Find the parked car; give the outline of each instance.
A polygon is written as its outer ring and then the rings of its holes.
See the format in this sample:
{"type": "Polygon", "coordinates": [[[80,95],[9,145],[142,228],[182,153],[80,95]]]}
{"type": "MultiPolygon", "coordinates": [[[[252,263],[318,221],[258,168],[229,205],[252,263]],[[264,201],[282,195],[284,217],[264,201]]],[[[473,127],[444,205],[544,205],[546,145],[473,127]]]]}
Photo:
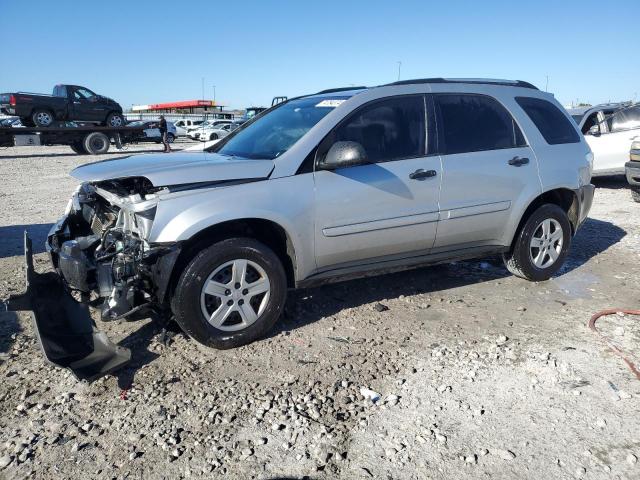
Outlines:
{"type": "Polygon", "coordinates": [[[176,129],[176,137],[182,137],[187,135],[187,129],[190,128],[196,127],[202,124],[203,120],[181,119],[174,122],[173,123],[176,129]]]}
{"type": "Polygon", "coordinates": [[[194,134],[194,138],[195,138],[201,141],[209,141],[219,139],[226,137],[230,133],[239,127],[239,125],[235,123],[231,123],[227,124],[220,124],[207,128],[203,128],[201,131],[194,134]]]}
{"type": "Polygon", "coordinates": [[[85,87],[73,85],[55,85],[52,95],[27,93],[23,92],[0,94],[0,112],[19,117],[25,126],[49,127],[56,121],[78,121],[99,123],[106,126],[119,127],[125,124],[121,106],[112,99],[98,95],[85,87]]]}
{"type": "MultiPolygon", "coordinates": [[[[47,244],[57,276],[47,277],[89,297],[92,291],[102,299],[102,317],[108,321],[151,312],[160,318],[172,316],[193,339],[212,348],[230,348],[251,342],[267,334],[283,312],[288,289],[427,264],[500,254],[511,273],[532,281],[546,281],[562,267],[574,235],[587,216],[595,188],[589,183],[593,156],[575,124],[553,96],[521,81],[497,81],[428,79],[398,82],[373,88],[333,89],[289,100],[252,119],[204,152],[142,155],[87,164],[72,171],[72,176],[82,182],[63,216],[50,231],[47,244]]],[[[122,347],[100,345],[100,362],[79,350],[78,342],[55,343],[57,334],[67,337],[81,323],[75,310],[75,322],[53,331],[35,310],[42,345],[55,347],[54,363],[79,370],[63,358],[81,359],[82,375],[94,368],[98,374],[126,360],[122,347]]]]}
{"type": "Polygon", "coordinates": [[[625,170],[626,178],[629,184],[633,200],[640,203],[640,140],[632,143],[629,156],[629,160],[625,165],[625,170]]]}
{"type": "MultiPolygon", "coordinates": [[[[153,120],[151,121],[137,121],[129,122],[126,126],[135,127],[143,127],[143,137],[138,140],[140,141],[153,141],[157,143],[162,143],[162,138],[159,127],[159,120],[153,120]]],[[[167,141],[172,144],[177,136],[176,129],[173,123],[167,120],[167,141]]]]}
{"type": "Polygon", "coordinates": [[[19,118],[20,117],[8,117],[0,119],[0,127],[21,127],[23,126],[19,118]]]}
{"type": "Polygon", "coordinates": [[[636,139],[640,140],[640,104],[619,103],[617,104],[606,104],[588,108],[570,110],[571,115],[579,126],[594,155],[594,166],[593,175],[610,175],[624,173],[626,160],[627,162],[631,143],[636,139]]]}
{"type": "Polygon", "coordinates": [[[187,136],[192,139],[197,139],[203,131],[204,129],[211,128],[216,126],[225,125],[233,123],[233,121],[228,119],[210,119],[196,126],[187,129],[187,136]]]}

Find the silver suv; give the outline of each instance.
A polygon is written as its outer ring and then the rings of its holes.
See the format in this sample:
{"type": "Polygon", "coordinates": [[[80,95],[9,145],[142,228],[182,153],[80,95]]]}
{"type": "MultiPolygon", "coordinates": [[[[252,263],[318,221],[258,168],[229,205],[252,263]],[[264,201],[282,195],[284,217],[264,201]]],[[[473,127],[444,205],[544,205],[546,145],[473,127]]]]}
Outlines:
{"type": "MultiPolygon", "coordinates": [[[[522,81],[459,79],[427,79],[398,82],[373,88],[333,89],[289,100],[267,110],[204,152],[137,156],[88,164],[71,172],[81,183],[64,216],[49,233],[48,248],[64,287],[100,307],[103,321],[155,314],[159,318],[174,318],[186,333],[204,345],[221,349],[242,345],[264,336],[282,314],[288,289],[319,284],[332,280],[464,258],[502,254],[510,272],[532,281],[548,280],[563,264],[575,232],[587,216],[595,189],[590,183],[593,156],[575,124],[553,97],[522,81]]],[[[40,336],[46,354],[57,333],[79,328],[71,321],[52,330],[40,319],[40,336]]],[[[96,370],[106,371],[103,357],[96,370]]],[[[70,353],[58,347],[58,356],[70,353]]]]}

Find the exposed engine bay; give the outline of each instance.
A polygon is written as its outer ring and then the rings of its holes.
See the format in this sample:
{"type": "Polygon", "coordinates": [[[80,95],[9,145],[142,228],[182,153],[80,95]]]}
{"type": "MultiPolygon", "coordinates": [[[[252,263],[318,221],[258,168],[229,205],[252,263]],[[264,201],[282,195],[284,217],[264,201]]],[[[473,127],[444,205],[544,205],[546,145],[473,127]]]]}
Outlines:
{"type": "Polygon", "coordinates": [[[179,252],[179,245],[150,245],[147,241],[156,211],[157,191],[146,178],[136,177],[92,183],[82,183],[74,194],[68,205],[64,216],[50,231],[47,242],[53,265],[69,289],[79,293],[81,300],[101,308],[101,318],[106,321],[125,318],[144,309],[161,309],[168,282],[168,275],[179,252]]]}

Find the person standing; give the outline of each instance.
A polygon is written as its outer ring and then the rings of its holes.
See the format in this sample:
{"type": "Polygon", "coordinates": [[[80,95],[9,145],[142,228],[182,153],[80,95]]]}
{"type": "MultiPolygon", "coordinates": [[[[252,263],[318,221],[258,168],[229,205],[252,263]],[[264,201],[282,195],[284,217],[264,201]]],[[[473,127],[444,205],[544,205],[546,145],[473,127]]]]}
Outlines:
{"type": "Polygon", "coordinates": [[[171,151],[170,145],[168,141],[167,123],[165,117],[164,119],[164,115],[161,115],[160,118],[159,127],[161,135],[163,146],[164,144],[164,153],[170,153],[171,151]]]}

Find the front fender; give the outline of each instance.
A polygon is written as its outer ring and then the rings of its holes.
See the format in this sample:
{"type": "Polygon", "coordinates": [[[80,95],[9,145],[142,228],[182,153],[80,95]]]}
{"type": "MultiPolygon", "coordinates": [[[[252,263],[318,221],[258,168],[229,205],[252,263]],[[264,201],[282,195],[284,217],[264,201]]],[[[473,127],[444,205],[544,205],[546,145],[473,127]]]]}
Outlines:
{"type": "Polygon", "coordinates": [[[202,190],[194,190],[177,194],[170,194],[160,199],[148,241],[152,243],[168,243],[186,241],[206,228],[230,221],[246,219],[259,219],[274,222],[284,229],[290,239],[296,255],[296,276],[302,278],[315,269],[315,259],[313,249],[314,227],[313,214],[313,178],[311,174],[303,174],[294,176],[202,190]]]}

